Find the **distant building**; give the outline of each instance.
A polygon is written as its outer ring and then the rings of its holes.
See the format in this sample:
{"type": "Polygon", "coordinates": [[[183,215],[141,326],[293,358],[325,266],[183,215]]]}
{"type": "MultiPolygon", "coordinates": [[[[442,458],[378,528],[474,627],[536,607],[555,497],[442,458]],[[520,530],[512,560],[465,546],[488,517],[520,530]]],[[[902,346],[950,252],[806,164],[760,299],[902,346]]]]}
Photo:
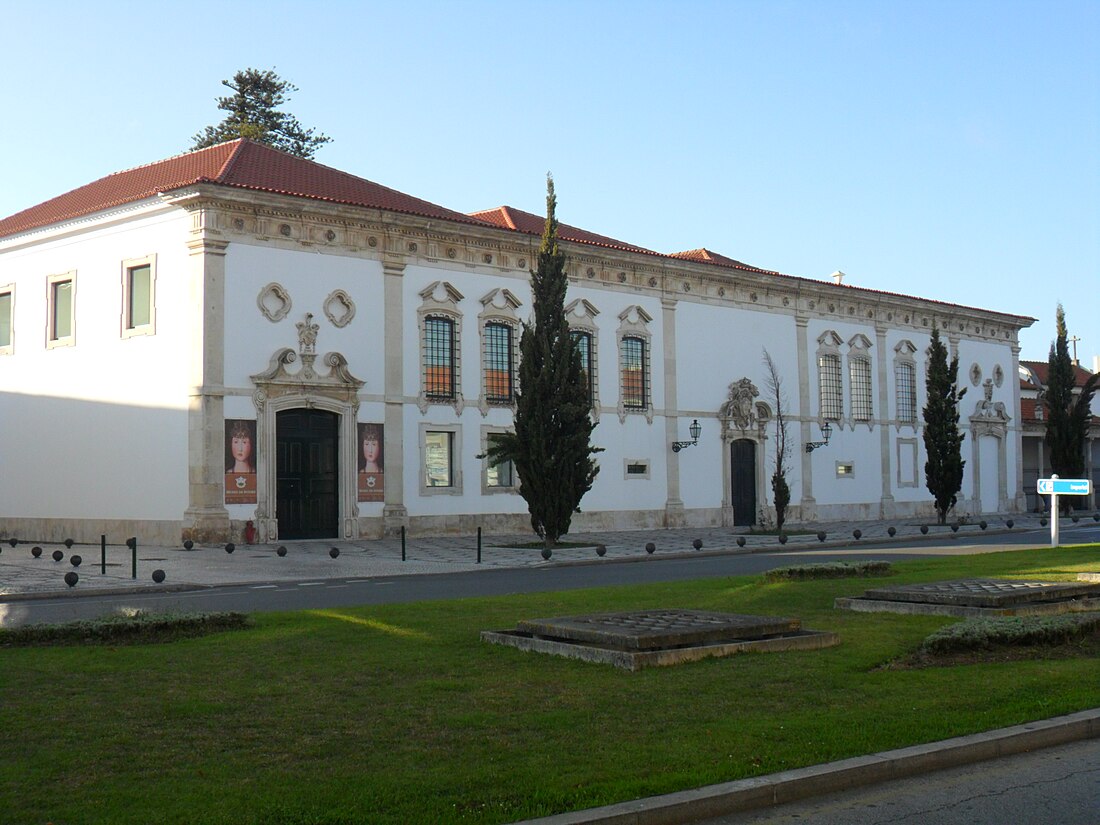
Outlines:
{"type": "MultiPolygon", "coordinates": [[[[45,540],[137,535],[144,543],[237,538],[250,521],[259,540],[377,536],[404,526],[421,533],[528,528],[514,470],[479,458],[494,437],[512,426],[521,324],[530,314],[529,270],[535,266],[543,218],[508,207],[472,214],[454,211],[243,139],[119,172],[0,221],[0,533],[45,540]]],[[[563,224],[559,235],[569,260],[568,318],[586,361],[601,471],[574,521],[575,529],[750,524],[769,519],[777,405],[767,391],[762,356],[766,348],[779,368],[790,427],[791,522],[870,517],[932,518],[921,435],[926,348],[935,325],[960,359],[962,376],[984,393],[965,426],[967,464],[959,513],[1023,510],[1018,332],[1034,319],[769,271],[702,249],[667,255],[563,224]],[[701,427],[698,443],[675,452],[696,419],[701,427]]]]}
{"type": "MultiPolygon", "coordinates": [[[[1023,428],[1023,487],[1026,498],[1026,509],[1031,512],[1049,510],[1049,498],[1037,495],[1037,479],[1049,478],[1053,471],[1050,466],[1049,451],[1045,443],[1047,412],[1042,401],[1047,382],[1048,362],[1024,360],[1020,362],[1021,406],[1021,420],[1023,428]]],[[[1091,482],[1091,495],[1067,497],[1075,509],[1091,509],[1097,507],[1097,486],[1100,482],[1100,396],[1094,396],[1092,408],[1094,413],[1085,448],[1086,474],[1091,482]]],[[[1075,387],[1081,388],[1092,373],[1078,365],[1074,365],[1075,387]]]]}

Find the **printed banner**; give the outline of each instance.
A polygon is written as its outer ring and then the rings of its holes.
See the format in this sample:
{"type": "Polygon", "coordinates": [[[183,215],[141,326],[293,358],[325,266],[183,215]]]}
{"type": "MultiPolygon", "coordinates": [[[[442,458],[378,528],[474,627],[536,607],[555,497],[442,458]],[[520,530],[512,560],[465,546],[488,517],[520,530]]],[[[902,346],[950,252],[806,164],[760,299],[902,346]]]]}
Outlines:
{"type": "Polygon", "coordinates": [[[358,485],[358,501],[363,502],[384,501],[384,475],[383,440],[384,424],[360,423],[358,427],[358,460],[359,464],[358,485]]]}
{"type": "Polygon", "coordinates": [[[226,462],[225,483],[225,504],[257,504],[256,467],[255,449],[256,439],[256,420],[228,419],[225,422],[225,458],[226,462]]]}

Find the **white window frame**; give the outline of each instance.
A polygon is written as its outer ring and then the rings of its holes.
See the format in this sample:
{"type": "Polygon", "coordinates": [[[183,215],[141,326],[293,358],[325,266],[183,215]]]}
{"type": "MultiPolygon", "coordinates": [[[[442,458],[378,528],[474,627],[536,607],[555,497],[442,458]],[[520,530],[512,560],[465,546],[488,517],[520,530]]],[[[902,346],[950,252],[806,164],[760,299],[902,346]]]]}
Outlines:
{"type": "Polygon", "coordinates": [[[426,414],[430,406],[451,406],[459,416],[464,408],[461,368],[462,336],[462,314],[458,306],[463,297],[451,284],[437,280],[418,293],[423,302],[418,311],[419,359],[420,392],[418,398],[418,408],[422,414],[426,414]],[[452,322],[452,369],[454,389],[453,397],[428,396],[426,375],[427,323],[428,318],[444,318],[452,322]]]}
{"type": "Polygon", "coordinates": [[[599,342],[598,329],[595,320],[600,311],[588,301],[579,297],[565,306],[565,313],[571,335],[578,333],[583,333],[589,335],[590,347],[590,370],[589,383],[591,395],[591,406],[593,419],[598,422],[600,409],[599,394],[599,342]]]}
{"type": "Polygon", "coordinates": [[[909,340],[903,340],[894,347],[895,352],[894,365],[894,396],[895,420],[898,426],[908,426],[916,429],[919,421],[920,407],[915,357],[916,348],[909,340]],[[912,380],[912,419],[902,419],[901,394],[902,385],[899,379],[899,368],[902,364],[909,367],[912,380]]]}
{"type": "Polygon", "coordinates": [[[816,372],[818,387],[819,410],[818,415],[819,421],[831,421],[842,423],[844,419],[844,384],[843,365],[840,350],[842,339],[835,331],[830,330],[825,332],[817,339],[818,345],[816,356],[816,372]],[[835,409],[826,410],[826,398],[825,365],[821,362],[826,358],[836,365],[835,385],[838,395],[836,399],[835,409]]]}
{"type": "Polygon", "coordinates": [[[122,261],[122,283],[121,336],[124,339],[141,336],[155,335],[156,331],[156,254],[122,261]],[[135,326],[132,322],[131,290],[132,288],[131,275],[134,270],[144,266],[149,266],[149,322],[135,326]]]}
{"type": "Polygon", "coordinates": [[[623,476],[625,481],[649,480],[651,477],[651,461],[647,459],[627,458],[623,460],[623,476]],[[645,473],[629,473],[629,467],[633,465],[645,466],[645,473]]]}
{"type": "Polygon", "coordinates": [[[848,348],[849,414],[853,423],[862,423],[871,424],[874,420],[874,365],[870,354],[871,342],[863,333],[857,333],[848,341],[848,348]],[[866,404],[866,415],[857,415],[857,385],[855,372],[858,364],[866,368],[866,381],[865,394],[860,400],[866,404]]]}
{"type": "Polygon", "coordinates": [[[652,398],[653,358],[652,336],[648,326],[653,319],[642,307],[634,305],[625,309],[619,316],[621,322],[617,334],[618,361],[617,366],[617,375],[619,391],[618,413],[620,421],[624,423],[627,415],[644,415],[648,423],[652,423],[654,414],[652,398]],[[643,346],[643,397],[641,406],[627,406],[625,402],[623,361],[624,357],[624,340],[628,338],[639,339],[643,346]]]}
{"type": "Polygon", "coordinates": [[[420,458],[419,463],[419,487],[421,496],[442,495],[462,495],[463,486],[462,471],[462,426],[455,424],[446,425],[421,422],[419,429],[420,458]],[[429,486],[426,462],[428,433],[451,433],[450,446],[451,486],[429,486]]]}
{"type": "Polygon", "coordinates": [[[486,454],[489,447],[489,443],[493,436],[512,432],[509,428],[486,425],[482,425],[480,436],[482,461],[481,488],[482,495],[517,494],[519,487],[519,477],[513,462],[506,462],[512,465],[512,485],[490,485],[488,477],[493,465],[486,454]]]}
{"type": "Polygon", "coordinates": [[[60,274],[47,276],[46,349],[51,349],[75,346],[75,324],[77,288],[76,270],[60,274]],[[57,284],[71,282],[70,304],[69,335],[55,337],[54,332],[56,328],[56,316],[55,296],[57,284]]]}
{"type": "Polygon", "coordinates": [[[16,286],[13,282],[5,285],[0,286],[0,295],[10,295],[10,301],[8,322],[9,334],[9,342],[5,345],[0,345],[0,356],[14,354],[14,344],[16,335],[14,319],[15,315],[16,297],[16,286]]]}
{"type": "Polygon", "coordinates": [[[478,317],[480,345],[480,368],[481,376],[478,406],[483,416],[487,416],[490,408],[515,408],[518,385],[519,359],[520,320],[516,311],[522,304],[510,290],[503,288],[495,288],[480,299],[483,308],[478,317]],[[509,400],[489,399],[488,370],[489,341],[487,329],[491,325],[509,328],[511,354],[510,363],[510,396],[509,400]]]}

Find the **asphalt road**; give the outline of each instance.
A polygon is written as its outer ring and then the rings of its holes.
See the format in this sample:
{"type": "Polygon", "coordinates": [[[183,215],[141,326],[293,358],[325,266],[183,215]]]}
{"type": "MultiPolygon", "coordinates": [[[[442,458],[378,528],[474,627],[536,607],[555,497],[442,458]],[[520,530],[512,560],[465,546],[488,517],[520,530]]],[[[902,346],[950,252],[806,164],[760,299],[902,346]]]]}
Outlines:
{"type": "Polygon", "coordinates": [[[1092,739],[847,791],[838,792],[785,805],[708,820],[697,825],[922,825],[1097,825],[1100,821],[1100,740],[1092,739]]]}

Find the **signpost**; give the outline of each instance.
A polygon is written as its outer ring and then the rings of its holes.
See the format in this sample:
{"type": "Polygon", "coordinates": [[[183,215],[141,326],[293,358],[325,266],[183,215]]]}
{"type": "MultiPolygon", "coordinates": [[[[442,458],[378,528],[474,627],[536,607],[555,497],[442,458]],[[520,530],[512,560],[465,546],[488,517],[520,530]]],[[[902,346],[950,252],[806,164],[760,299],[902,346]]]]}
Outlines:
{"type": "Polygon", "coordinates": [[[1059,495],[1090,495],[1090,481],[1086,479],[1060,479],[1056,474],[1048,479],[1039,479],[1037,483],[1037,494],[1051,496],[1051,547],[1057,547],[1059,543],[1059,506],[1058,499],[1059,495]]]}

